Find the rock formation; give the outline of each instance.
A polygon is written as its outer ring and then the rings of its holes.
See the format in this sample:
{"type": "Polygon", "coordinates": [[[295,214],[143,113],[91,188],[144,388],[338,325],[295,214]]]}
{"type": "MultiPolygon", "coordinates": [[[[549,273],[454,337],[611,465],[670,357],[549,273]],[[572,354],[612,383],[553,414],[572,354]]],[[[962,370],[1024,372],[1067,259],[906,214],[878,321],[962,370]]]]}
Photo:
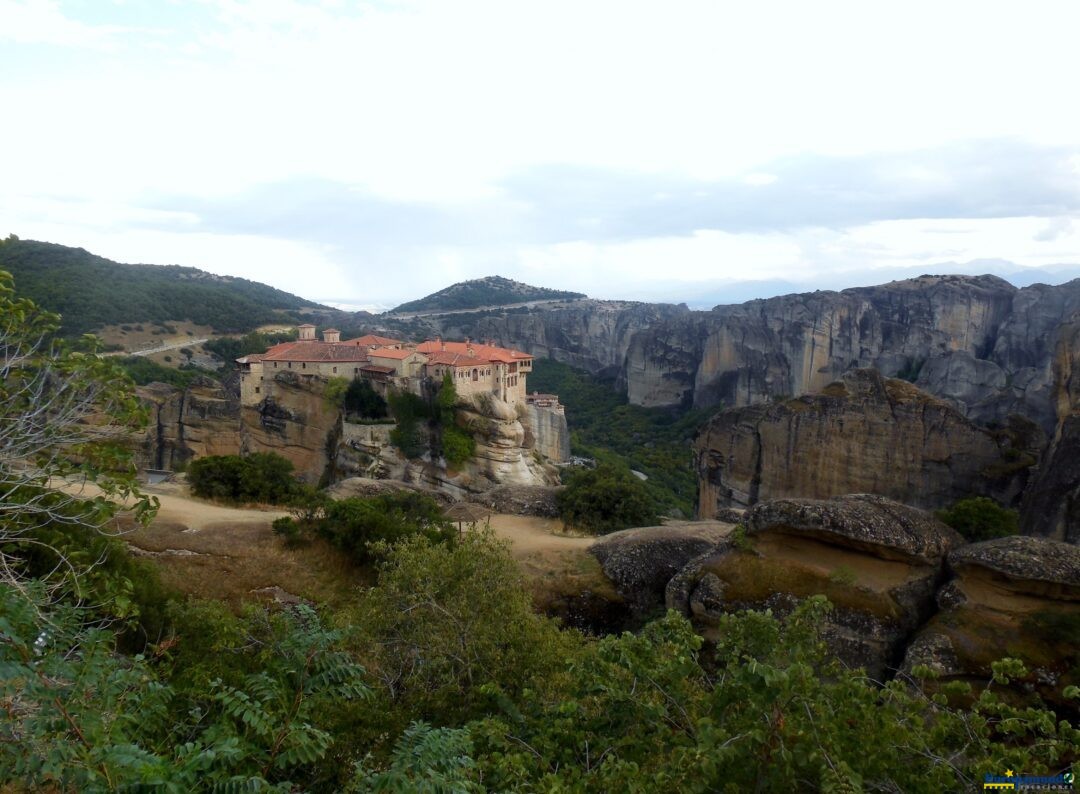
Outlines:
{"type": "Polygon", "coordinates": [[[310,483],[316,483],[327,473],[334,455],[340,434],[341,414],[339,407],[322,396],[327,380],[316,375],[303,378],[289,370],[276,373],[274,395],[263,399],[259,404],[242,408],[242,430],[241,453],[274,452],[288,459],[293,463],[297,476],[310,483]]]}
{"type": "Polygon", "coordinates": [[[819,393],[780,402],[721,411],[708,422],[694,444],[699,476],[699,516],[714,517],[721,508],[749,506],[763,500],[785,497],[825,498],[851,493],[874,493],[921,507],[937,508],[974,494],[988,495],[1008,504],[1017,500],[1024,487],[1028,470],[1035,462],[1041,442],[1040,430],[1023,423],[993,432],[975,425],[945,401],[933,397],[905,381],[884,378],[872,369],[852,370],[819,393]]]}
{"type": "Polygon", "coordinates": [[[1080,627],[1080,549],[1073,545],[1033,537],[1008,537],[964,546],[949,553],[948,564],[956,576],[936,596],[941,611],[922,628],[906,652],[905,669],[926,664],[945,680],[955,679],[985,681],[991,677],[991,663],[1009,656],[1024,662],[1030,674],[1023,686],[1055,701],[1065,685],[1080,684],[1080,651],[1075,641],[1080,627]]]}
{"type": "Polygon", "coordinates": [[[524,445],[527,448],[535,450],[551,462],[562,463],[570,460],[570,435],[564,409],[560,406],[556,407],[548,407],[532,402],[528,402],[520,407],[520,419],[526,434],[524,445]]]}
{"type": "Polygon", "coordinates": [[[907,639],[933,612],[935,593],[944,576],[945,554],[963,543],[961,537],[926,513],[880,497],[858,494],[830,500],[786,499],[761,504],[746,512],[744,537],[730,536],[686,565],[667,585],[667,605],[691,617],[707,636],[718,615],[728,611],[770,608],[781,614],[791,610],[801,598],[825,594],[835,607],[828,619],[825,639],[846,663],[866,667],[871,676],[882,677],[899,662],[907,639]]]}
{"type": "Polygon", "coordinates": [[[171,470],[177,469],[192,458],[210,455],[237,454],[240,449],[240,406],[219,383],[206,378],[199,378],[186,389],[181,389],[162,383],[152,383],[137,390],[139,396],[150,411],[150,422],[145,438],[140,442],[139,461],[141,467],[171,470]]]}
{"type": "Polygon", "coordinates": [[[733,528],[730,524],[719,522],[683,522],[669,525],[625,530],[604,536],[590,547],[590,552],[599,562],[603,571],[629,606],[633,617],[644,619],[663,609],[665,602],[665,589],[669,581],[692,560],[714,548],[728,536],[733,528]]]}

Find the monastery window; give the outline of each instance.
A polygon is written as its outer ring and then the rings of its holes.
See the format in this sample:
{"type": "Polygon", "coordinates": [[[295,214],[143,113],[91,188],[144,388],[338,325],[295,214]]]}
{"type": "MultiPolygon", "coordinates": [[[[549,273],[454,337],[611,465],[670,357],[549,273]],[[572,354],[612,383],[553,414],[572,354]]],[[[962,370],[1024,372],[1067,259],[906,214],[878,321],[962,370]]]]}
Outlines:
{"type": "Polygon", "coordinates": [[[302,364],[302,369],[306,369],[306,362],[305,362],[303,363],[302,364]]]}
{"type": "Polygon", "coordinates": [[[256,386],[254,390],[255,394],[259,394],[260,392],[260,387],[256,386]]]}
{"type": "Polygon", "coordinates": [[[472,379],[474,382],[478,380],[478,370],[474,368],[472,371],[472,379]]]}
{"type": "Polygon", "coordinates": [[[288,368],[292,369],[292,362],[288,362],[288,368]]]}
{"type": "Polygon", "coordinates": [[[278,363],[276,362],[274,362],[274,368],[276,368],[278,367],[278,363]]]}

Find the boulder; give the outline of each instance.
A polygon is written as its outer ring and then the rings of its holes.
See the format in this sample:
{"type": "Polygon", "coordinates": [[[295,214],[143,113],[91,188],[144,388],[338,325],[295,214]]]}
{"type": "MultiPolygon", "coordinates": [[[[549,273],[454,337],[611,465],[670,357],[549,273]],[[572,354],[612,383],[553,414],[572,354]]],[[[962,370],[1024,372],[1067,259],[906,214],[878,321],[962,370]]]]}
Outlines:
{"type": "Polygon", "coordinates": [[[558,517],[557,495],[563,488],[559,486],[500,485],[471,497],[471,501],[489,508],[498,513],[518,515],[527,515],[552,518],[558,517]]]}
{"type": "Polygon", "coordinates": [[[939,612],[921,628],[905,653],[904,668],[909,671],[917,665],[929,665],[943,680],[956,679],[972,681],[980,688],[992,678],[992,663],[1007,656],[1023,661],[1030,674],[1014,688],[1020,693],[1036,693],[1046,701],[1066,706],[1061,693],[1067,685],[1080,685],[1080,550],[1074,545],[1035,537],[1015,536],[975,543],[953,550],[947,560],[956,577],[938,593],[939,612]]]}
{"type": "Polygon", "coordinates": [[[828,500],[786,499],[763,503],[747,511],[744,517],[745,534],[735,534],[686,565],[667,585],[667,605],[688,615],[708,638],[720,614],[741,609],[770,609],[781,615],[793,610],[802,598],[824,593],[834,606],[827,620],[824,635],[831,648],[845,663],[866,668],[871,677],[884,678],[900,660],[907,639],[935,609],[934,595],[945,574],[946,554],[963,543],[963,539],[928,513],[877,496],[851,495],[828,500]]]}
{"type": "Polygon", "coordinates": [[[604,573],[614,584],[620,595],[626,600],[635,616],[642,619],[665,607],[665,591],[670,580],[692,560],[722,544],[732,530],[732,525],[721,522],[707,521],[703,522],[680,522],[659,526],[624,530],[606,535],[591,546],[589,551],[599,562],[604,573]]]}

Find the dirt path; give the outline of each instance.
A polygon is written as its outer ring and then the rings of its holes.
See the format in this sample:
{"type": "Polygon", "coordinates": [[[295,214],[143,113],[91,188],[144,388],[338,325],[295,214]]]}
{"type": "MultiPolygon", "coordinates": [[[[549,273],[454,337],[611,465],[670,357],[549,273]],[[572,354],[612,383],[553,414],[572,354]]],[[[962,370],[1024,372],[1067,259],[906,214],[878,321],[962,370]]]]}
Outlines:
{"type": "Polygon", "coordinates": [[[214,504],[193,498],[187,494],[184,486],[168,483],[144,486],[144,491],[158,498],[160,506],[155,522],[182,523],[189,529],[199,531],[214,525],[225,523],[260,523],[269,525],[276,518],[288,515],[287,511],[280,509],[249,507],[231,507],[214,504]]]}

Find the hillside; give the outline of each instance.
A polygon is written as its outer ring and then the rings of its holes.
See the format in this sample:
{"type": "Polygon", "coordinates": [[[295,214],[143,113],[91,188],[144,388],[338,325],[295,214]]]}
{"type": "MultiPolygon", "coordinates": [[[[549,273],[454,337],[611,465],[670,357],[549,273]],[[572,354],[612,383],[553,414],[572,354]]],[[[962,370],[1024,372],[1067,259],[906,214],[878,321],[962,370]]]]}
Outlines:
{"type": "Polygon", "coordinates": [[[423,298],[402,304],[393,309],[391,313],[434,311],[466,310],[489,306],[499,306],[534,301],[585,298],[584,294],[533,286],[499,276],[490,276],[485,278],[459,282],[423,298]]]}
{"type": "Polygon", "coordinates": [[[121,323],[157,322],[189,320],[223,333],[248,331],[263,324],[282,320],[280,310],[294,310],[314,306],[310,301],[260,283],[240,278],[218,276],[191,267],[121,264],[92,254],[83,249],[48,243],[9,238],[0,242],[0,269],[13,273],[18,293],[63,316],[62,333],[78,334],[121,323]]]}

